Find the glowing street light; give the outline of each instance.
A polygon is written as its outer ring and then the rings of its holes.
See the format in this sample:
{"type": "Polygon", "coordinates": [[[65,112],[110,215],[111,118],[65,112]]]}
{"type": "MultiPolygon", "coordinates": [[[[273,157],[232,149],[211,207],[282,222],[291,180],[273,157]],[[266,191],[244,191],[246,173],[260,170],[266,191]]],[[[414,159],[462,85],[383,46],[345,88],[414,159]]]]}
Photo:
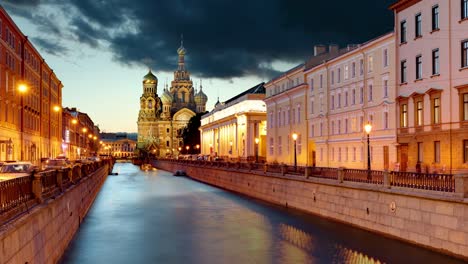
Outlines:
{"type": "Polygon", "coordinates": [[[23,94],[27,92],[28,88],[28,86],[26,84],[22,83],[18,85],[18,91],[23,94]]]}
{"type": "Polygon", "coordinates": [[[53,107],[53,111],[58,112],[60,111],[61,107],[57,105],[54,105],[53,107]]]}
{"type": "Polygon", "coordinates": [[[372,129],[372,125],[368,122],[364,127],[365,131],[367,135],[367,168],[368,172],[367,179],[370,180],[372,179],[371,174],[371,168],[370,151],[370,140],[369,135],[372,129]]]}
{"type": "Polygon", "coordinates": [[[87,128],[83,128],[82,131],[84,133],[88,132],[87,131],[87,128]]]}
{"type": "Polygon", "coordinates": [[[77,118],[76,120],[75,118],[71,120],[71,122],[74,126],[75,125],[78,123],[77,118]]]}
{"type": "Polygon", "coordinates": [[[187,154],[189,154],[189,148],[191,147],[187,146],[186,145],[187,154]]]}
{"type": "Polygon", "coordinates": [[[297,155],[296,148],[297,150],[296,144],[298,136],[298,134],[297,133],[293,133],[292,136],[292,138],[294,142],[294,168],[296,172],[297,168],[297,155]]]}

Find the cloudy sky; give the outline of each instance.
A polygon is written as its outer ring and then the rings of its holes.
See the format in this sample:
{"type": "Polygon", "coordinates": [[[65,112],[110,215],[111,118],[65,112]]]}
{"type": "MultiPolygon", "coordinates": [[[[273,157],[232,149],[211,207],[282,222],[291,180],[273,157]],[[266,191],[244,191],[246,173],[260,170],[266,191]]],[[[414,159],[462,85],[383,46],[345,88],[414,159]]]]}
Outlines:
{"type": "Polygon", "coordinates": [[[209,98],[207,109],[211,110],[218,96],[222,102],[262,81],[267,81],[277,74],[304,61],[312,55],[312,45],[336,43],[342,45],[350,43],[361,43],[393,29],[393,14],[387,7],[396,0],[362,0],[358,1],[340,0],[330,1],[312,0],[108,0],[1,0],[2,5],[12,17],[23,32],[34,44],[65,85],[63,92],[63,106],[75,107],[89,114],[102,131],[121,131],[136,132],[140,97],[142,93],[141,81],[150,66],[159,79],[158,92],[162,91],[164,83],[172,81],[172,73],[177,67],[177,49],[180,44],[180,35],[184,35],[184,45],[188,51],[186,65],[198,87],[203,80],[203,88],[209,98]]]}

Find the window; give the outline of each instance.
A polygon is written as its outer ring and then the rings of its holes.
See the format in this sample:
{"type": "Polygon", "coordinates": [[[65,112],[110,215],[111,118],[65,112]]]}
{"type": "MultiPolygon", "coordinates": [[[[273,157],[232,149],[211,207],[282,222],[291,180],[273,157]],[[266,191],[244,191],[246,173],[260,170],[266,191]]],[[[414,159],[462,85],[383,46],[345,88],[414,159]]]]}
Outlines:
{"type": "Polygon", "coordinates": [[[295,124],[295,110],[293,107],[292,112],[292,124],[295,124]]]}
{"type": "Polygon", "coordinates": [[[331,110],[334,110],[334,95],[331,96],[330,104],[331,110]]]}
{"type": "Polygon", "coordinates": [[[422,35],[422,15],[420,13],[415,16],[415,38],[421,37],[422,35]]]}
{"type": "Polygon", "coordinates": [[[270,155],[274,155],[274,139],[272,138],[270,138],[270,155]]]}
{"type": "Polygon", "coordinates": [[[352,71],[351,75],[352,73],[352,77],[353,79],[356,75],[356,65],[354,61],[352,64],[352,71]]]}
{"type": "Polygon", "coordinates": [[[357,151],[356,147],[353,147],[353,161],[356,161],[356,153],[357,151]]]}
{"type": "Polygon", "coordinates": [[[341,94],[338,94],[338,108],[341,108],[341,94]]]}
{"type": "Polygon", "coordinates": [[[301,122],[301,108],[299,104],[297,107],[297,121],[299,125],[301,122]]]}
{"type": "Polygon", "coordinates": [[[463,42],[462,43],[462,53],[461,51],[462,57],[462,68],[467,67],[468,67],[468,40],[467,40],[463,42]]]}
{"type": "Polygon", "coordinates": [[[346,91],[345,94],[344,101],[344,105],[345,107],[348,106],[348,91],[346,91]]]}
{"type": "Polygon", "coordinates": [[[335,133],[335,124],[333,120],[331,123],[331,135],[334,135],[335,133]]]}
{"type": "Polygon", "coordinates": [[[421,101],[417,101],[416,106],[417,107],[416,112],[416,126],[422,126],[423,124],[423,102],[421,101]]]}
{"type": "Polygon", "coordinates": [[[389,116],[388,112],[384,112],[384,129],[388,129],[389,120],[389,116]]]}
{"type": "Polygon", "coordinates": [[[432,31],[440,30],[439,29],[439,7],[440,6],[436,5],[432,7],[432,31]]]}
{"type": "Polygon", "coordinates": [[[331,84],[334,84],[334,71],[332,71],[331,74],[331,84]]]}
{"type": "Polygon", "coordinates": [[[313,92],[314,90],[314,80],[312,77],[310,80],[310,92],[313,92]]]}
{"type": "Polygon", "coordinates": [[[436,163],[440,163],[440,141],[434,141],[434,162],[436,163]]]}
{"type": "Polygon", "coordinates": [[[352,91],[352,105],[355,105],[356,101],[356,91],[354,88],[352,91]]]}
{"type": "Polygon", "coordinates": [[[373,72],[373,58],[374,57],[370,56],[368,58],[368,72],[373,72]]]}
{"type": "Polygon", "coordinates": [[[321,121],[320,126],[320,136],[323,136],[323,124],[321,121]]]}
{"type": "Polygon", "coordinates": [[[311,133],[311,137],[314,137],[315,135],[315,130],[314,132],[315,126],[313,125],[311,125],[311,131],[310,129],[311,133]]]}
{"type": "Polygon", "coordinates": [[[420,55],[416,57],[416,79],[418,80],[422,79],[422,56],[420,55]]]}
{"type": "Polygon", "coordinates": [[[297,140],[297,154],[299,154],[300,155],[302,151],[302,145],[301,134],[299,134],[297,140]]]}
{"type": "Polygon", "coordinates": [[[369,96],[368,101],[372,101],[373,99],[373,86],[371,83],[368,88],[369,90],[369,96]]]}
{"type": "Polygon", "coordinates": [[[468,140],[463,140],[463,147],[464,159],[464,163],[468,163],[468,140]]]}
{"type": "Polygon", "coordinates": [[[362,58],[360,61],[360,75],[363,75],[364,71],[364,62],[362,58]]]}
{"type": "Polygon", "coordinates": [[[344,127],[344,133],[346,133],[347,135],[348,131],[348,120],[346,117],[344,127]]]}
{"type": "Polygon", "coordinates": [[[323,88],[323,76],[321,73],[320,78],[320,88],[323,88]]]}
{"type": "Polygon", "coordinates": [[[468,93],[464,93],[463,96],[463,119],[461,120],[465,121],[468,121],[468,93]]]}
{"type": "Polygon", "coordinates": [[[433,101],[433,124],[440,124],[440,98],[434,98],[433,101]]]}
{"type": "Polygon", "coordinates": [[[360,87],[360,104],[362,104],[364,100],[364,94],[363,87],[360,87]]]}
{"type": "Polygon", "coordinates": [[[383,66],[386,67],[388,66],[388,49],[384,49],[383,54],[383,66]]]}
{"type": "Polygon", "coordinates": [[[388,80],[384,80],[384,88],[383,86],[384,90],[384,96],[385,98],[388,97],[388,80]]]}
{"type": "Polygon", "coordinates": [[[280,135],[278,138],[278,155],[282,155],[282,138],[280,135]]]}
{"type": "Polygon", "coordinates": [[[341,68],[338,68],[337,73],[337,83],[340,83],[341,81],[341,68]]]}
{"type": "Polygon", "coordinates": [[[439,74],[439,49],[436,49],[432,51],[432,75],[435,75],[439,74]]]}
{"type": "Polygon", "coordinates": [[[404,20],[400,22],[400,43],[406,43],[406,21],[404,20]]]}
{"type": "Polygon", "coordinates": [[[468,17],[468,0],[461,0],[461,19],[467,19],[468,17]]]}
{"type": "Polygon", "coordinates": [[[419,162],[423,162],[423,142],[417,142],[417,161],[419,162]]]}
{"type": "Polygon", "coordinates": [[[407,73],[406,60],[402,60],[404,61],[401,61],[401,83],[406,83],[407,81],[407,73]]]}
{"type": "Polygon", "coordinates": [[[400,125],[403,129],[404,128],[408,127],[408,113],[407,104],[402,104],[401,107],[401,116],[400,125]]]}
{"type": "Polygon", "coordinates": [[[311,99],[311,103],[310,110],[311,114],[314,114],[314,101],[315,100],[311,99]]]}
{"type": "Polygon", "coordinates": [[[345,65],[344,68],[344,78],[346,81],[349,77],[349,69],[348,65],[345,65]]]}

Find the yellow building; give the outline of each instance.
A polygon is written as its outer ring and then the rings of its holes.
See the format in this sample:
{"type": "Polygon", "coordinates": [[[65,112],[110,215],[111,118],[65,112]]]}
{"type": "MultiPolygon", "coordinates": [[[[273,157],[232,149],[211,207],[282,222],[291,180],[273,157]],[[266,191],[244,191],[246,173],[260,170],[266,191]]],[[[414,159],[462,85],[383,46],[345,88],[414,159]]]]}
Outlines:
{"type": "Polygon", "coordinates": [[[311,164],[321,167],[341,167],[367,169],[367,135],[364,130],[364,125],[369,123],[373,126],[370,135],[370,146],[371,168],[378,170],[395,168],[396,159],[395,92],[395,50],[393,32],[359,45],[350,45],[346,48],[338,50],[326,60],[321,62],[314,57],[306,64],[304,73],[308,84],[308,110],[307,117],[309,125],[309,155],[311,159],[311,164]]]}
{"type": "Polygon", "coordinates": [[[306,110],[307,104],[306,100],[307,90],[307,85],[304,81],[304,64],[300,64],[282,75],[268,82],[265,86],[267,96],[264,100],[266,104],[268,118],[267,141],[267,162],[272,163],[276,163],[295,164],[294,151],[296,151],[296,162],[299,166],[308,164],[307,145],[307,129],[306,110]],[[293,134],[297,135],[296,141],[293,138],[293,134]]]}
{"type": "Polygon", "coordinates": [[[264,160],[266,153],[266,109],[264,101],[265,93],[264,83],[261,83],[234,97],[222,103],[217,102],[214,109],[209,113],[204,115],[201,120],[201,153],[207,155],[214,157],[221,157],[227,159],[236,159],[252,161],[258,159],[259,161],[264,160]]]}

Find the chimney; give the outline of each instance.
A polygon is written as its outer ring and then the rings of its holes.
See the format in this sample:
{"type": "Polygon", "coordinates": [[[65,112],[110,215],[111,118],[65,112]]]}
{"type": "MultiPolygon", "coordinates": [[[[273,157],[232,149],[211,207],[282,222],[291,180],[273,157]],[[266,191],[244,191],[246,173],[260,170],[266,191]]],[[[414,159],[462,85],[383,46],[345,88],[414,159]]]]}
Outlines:
{"type": "Polygon", "coordinates": [[[329,47],[329,53],[332,54],[337,54],[339,50],[339,46],[336,44],[330,44],[329,47]]]}
{"type": "Polygon", "coordinates": [[[319,45],[314,45],[314,56],[316,56],[326,53],[326,47],[325,45],[317,44],[319,45]]]}
{"type": "Polygon", "coordinates": [[[354,49],[358,47],[358,44],[348,44],[347,47],[348,52],[349,51],[354,49]]]}

